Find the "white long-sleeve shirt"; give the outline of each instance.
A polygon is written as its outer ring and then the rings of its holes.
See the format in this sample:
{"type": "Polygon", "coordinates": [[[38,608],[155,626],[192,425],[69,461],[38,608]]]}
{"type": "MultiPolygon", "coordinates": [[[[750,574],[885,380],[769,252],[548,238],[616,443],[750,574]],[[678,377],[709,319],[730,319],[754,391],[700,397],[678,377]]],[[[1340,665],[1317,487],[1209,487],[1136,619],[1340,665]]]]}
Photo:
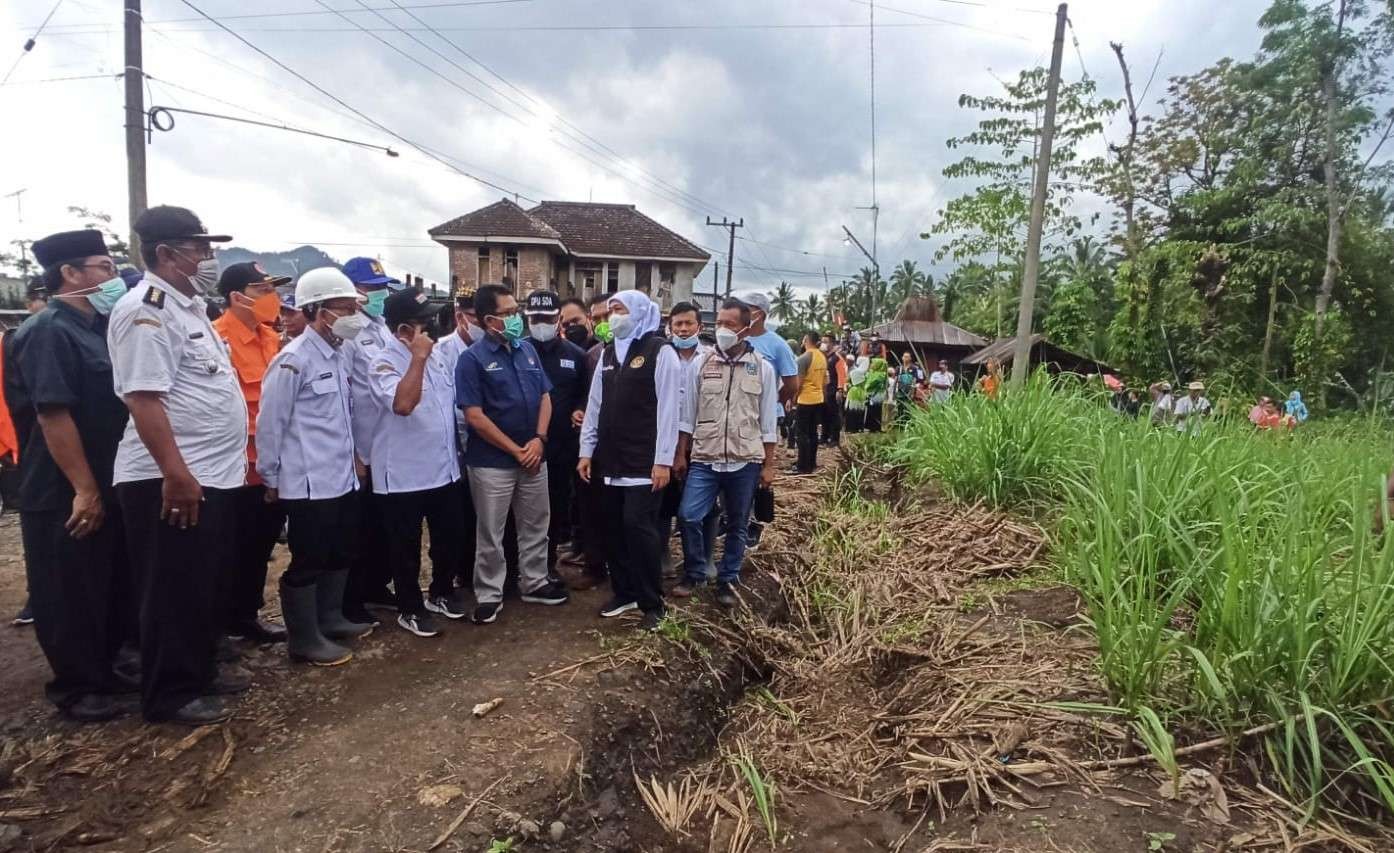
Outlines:
{"type": "Polygon", "coordinates": [[[392,409],[398,387],[411,365],[412,353],[394,335],[377,354],[370,364],[370,386],[377,404],[383,413],[374,430],[370,455],[376,461],[371,470],[373,492],[377,494],[394,494],[434,489],[459,480],[460,472],[455,442],[454,393],[453,381],[447,381],[443,360],[433,350],[424,368],[420,401],[409,415],[399,415],[392,409]]]}
{"type": "Polygon", "coordinates": [[[372,466],[371,455],[372,439],[380,419],[384,414],[372,391],[370,376],[370,364],[393,337],[381,317],[369,317],[370,321],[356,337],[344,343],[342,349],[350,385],[354,444],[359,457],[367,465],[372,466]]]}
{"type": "MultiPolygon", "coordinates": [[[[683,366],[672,346],[665,346],[659,350],[654,377],[657,402],[657,425],[653,465],[671,466],[676,452],[678,436],[680,391],[684,374],[683,366]]],[[[603,356],[602,363],[593,373],[582,429],[579,457],[588,459],[593,457],[598,441],[599,416],[603,402],[603,356]]],[[[652,485],[649,477],[605,477],[605,485],[621,486],[652,485]]]]}
{"type": "Polygon", "coordinates": [[[290,342],[271,361],[263,378],[255,439],[257,451],[256,469],[267,487],[277,489],[283,499],[327,499],[341,496],[357,488],[348,370],[344,353],[311,328],[290,342]]]}

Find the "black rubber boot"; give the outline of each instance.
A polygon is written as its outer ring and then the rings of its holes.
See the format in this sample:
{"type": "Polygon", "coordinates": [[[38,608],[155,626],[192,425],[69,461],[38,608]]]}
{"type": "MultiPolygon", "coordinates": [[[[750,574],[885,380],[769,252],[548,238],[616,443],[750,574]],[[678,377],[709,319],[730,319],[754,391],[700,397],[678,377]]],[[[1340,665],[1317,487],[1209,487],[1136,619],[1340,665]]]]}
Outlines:
{"type": "Polygon", "coordinates": [[[325,638],[319,626],[316,585],[293,587],[281,584],[280,595],[283,619],[288,631],[287,649],[291,659],[321,666],[333,666],[347,662],[352,656],[349,650],[325,638]]]}
{"type": "Polygon", "coordinates": [[[375,627],[373,623],[358,623],[346,619],[343,612],[344,593],[348,578],[348,570],[329,572],[322,575],[316,587],[317,591],[318,625],[323,635],[333,640],[356,639],[368,635],[375,627]]]}

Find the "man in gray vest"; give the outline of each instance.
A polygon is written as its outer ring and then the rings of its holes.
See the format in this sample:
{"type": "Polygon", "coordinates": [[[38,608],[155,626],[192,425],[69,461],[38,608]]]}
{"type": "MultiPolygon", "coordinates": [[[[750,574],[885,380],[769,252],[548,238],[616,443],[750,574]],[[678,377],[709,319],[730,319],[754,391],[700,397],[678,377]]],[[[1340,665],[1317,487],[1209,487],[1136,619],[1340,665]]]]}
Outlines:
{"type": "Polygon", "coordinates": [[[718,312],[715,351],[705,355],[690,374],[679,417],[679,445],[674,464],[675,474],[687,476],[679,516],[687,532],[684,538],[684,580],[672,591],[675,598],[689,597],[703,581],[702,523],[720,492],[726,510],[726,536],[723,557],[718,570],[717,602],[727,608],[737,604],[734,587],[738,583],[746,545],[749,512],[757,485],[769,486],[773,482],[780,383],[773,366],[738,334],[750,325],[750,308],[739,300],[727,300],[718,312]]]}

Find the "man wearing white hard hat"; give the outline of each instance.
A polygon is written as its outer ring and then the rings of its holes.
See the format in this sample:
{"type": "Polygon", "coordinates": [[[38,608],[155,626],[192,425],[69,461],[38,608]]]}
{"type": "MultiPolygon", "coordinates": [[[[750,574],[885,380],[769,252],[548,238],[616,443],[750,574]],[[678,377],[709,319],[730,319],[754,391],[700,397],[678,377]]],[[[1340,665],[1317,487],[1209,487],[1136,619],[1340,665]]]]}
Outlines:
{"type": "Polygon", "coordinates": [[[308,322],[305,333],[290,341],[268,365],[263,383],[256,433],[256,468],[266,486],[269,500],[280,500],[287,512],[290,563],[280,582],[282,614],[288,633],[289,657],[320,666],[333,666],[350,660],[351,652],[337,642],[367,635],[373,625],[349,621],[343,614],[344,591],[357,537],[357,478],[349,385],[349,364],[342,345],[362,332],[369,319],[360,309],[361,297],[349,279],[336,268],[327,267],[306,271],[296,284],[295,301],[308,322]]]}

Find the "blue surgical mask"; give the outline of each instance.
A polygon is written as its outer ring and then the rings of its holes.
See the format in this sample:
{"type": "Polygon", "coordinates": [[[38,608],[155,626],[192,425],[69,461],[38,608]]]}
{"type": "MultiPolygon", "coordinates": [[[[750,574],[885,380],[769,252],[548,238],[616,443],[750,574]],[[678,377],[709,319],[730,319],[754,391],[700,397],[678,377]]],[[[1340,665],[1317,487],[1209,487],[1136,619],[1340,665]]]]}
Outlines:
{"type": "Polygon", "coordinates": [[[687,338],[683,338],[676,335],[671,335],[671,341],[674,346],[679,349],[685,350],[693,348],[697,346],[699,342],[699,338],[696,334],[687,338]]]}
{"type": "Polygon", "coordinates": [[[103,315],[109,314],[116,303],[127,291],[124,280],[119,277],[114,277],[96,287],[75,293],[57,294],[61,298],[85,298],[97,313],[103,315]]]}
{"type": "Polygon", "coordinates": [[[366,294],[366,301],[361,310],[372,318],[377,318],[381,317],[383,313],[388,292],[385,288],[380,290],[370,291],[366,294]]]}

